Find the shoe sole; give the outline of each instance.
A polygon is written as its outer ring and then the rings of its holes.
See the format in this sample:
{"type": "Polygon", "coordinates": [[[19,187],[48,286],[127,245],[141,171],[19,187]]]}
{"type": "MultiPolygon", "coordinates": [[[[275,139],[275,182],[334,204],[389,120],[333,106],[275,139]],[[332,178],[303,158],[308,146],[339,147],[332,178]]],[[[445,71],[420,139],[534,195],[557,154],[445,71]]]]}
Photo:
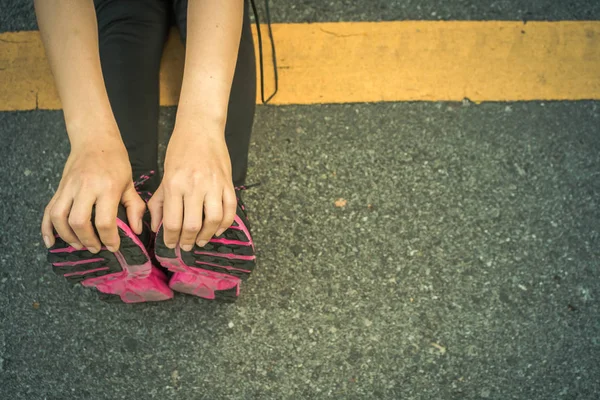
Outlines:
{"type": "Polygon", "coordinates": [[[206,299],[228,302],[233,302],[239,297],[241,282],[248,278],[255,268],[256,264],[255,249],[248,229],[248,225],[239,208],[233,225],[218,237],[214,237],[203,247],[196,246],[189,252],[182,251],[178,245],[174,250],[165,246],[164,239],[164,232],[161,225],[156,238],[155,250],[157,260],[166,268],[173,273],[169,286],[175,291],[193,295],[206,299]]]}
{"type": "Polygon", "coordinates": [[[164,273],[152,265],[151,260],[142,242],[123,220],[117,219],[117,225],[121,243],[119,251],[112,253],[104,247],[96,254],[90,253],[87,249],[77,250],[58,237],[54,246],[49,249],[47,259],[51,264],[55,273],[64,277],[72,284],[80,283],[82,286],[96,290],[100,299],[109,302],[135,303],[167,300],[173,298],[173,293],[166,283],[167,279],[164,273]]]}

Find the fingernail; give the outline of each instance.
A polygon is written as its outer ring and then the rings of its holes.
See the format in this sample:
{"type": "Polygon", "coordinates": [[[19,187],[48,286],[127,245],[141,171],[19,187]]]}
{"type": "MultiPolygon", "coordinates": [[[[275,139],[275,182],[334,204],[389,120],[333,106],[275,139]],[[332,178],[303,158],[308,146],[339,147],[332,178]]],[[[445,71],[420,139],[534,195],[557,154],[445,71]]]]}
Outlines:
{"type": "Polygon", "coordinates": [[[117,250],[118,249],[113,246],[107,246],[107,248],[110,252],[114,252],[113,253],[117,251],[117,250]]]}
{"type": "Polygon", "coordinates": [[[215,234],[215,236],[219,236],[223,234],[225,230],[226,229],[222,229],[218,230],[215,234]]]}
{"type": "Polygon", "coordinates": [[[187,244],[186,245],[182,245],[181,248],[183,250],[187,252],[191,251],[193,247],[193,245],[187,244]]]}
{"type": "Polygon", "coordinates": [[[89,252],[96,253],[99,251],[97,248],[93,247],[88,247],[87,249],[89,252]]]}
{"type": "Polygon", "coordinates": [[[78,250],[81,250],[82,246],[81,244],[77,243],[69,243],[70,246],[78,250]]]}
{"type": "Polygon", "coordinates": [[[170,249],[171,249],[175,248],[175,244],[169,243],[165,243],[166,247],[170,249]]]}
{"type": "Polygon", "coordinates": [[[49,248],[51,247],[50,240],[48,236],[43,236],[43,240],[45,244],[46,247],[49,248]]]}
{"type": "Polygon", "coordinates": [[[207,241],[198,241],[197,244],[199,247],[202,247],[206,245],[207,243],[207,241]]]}

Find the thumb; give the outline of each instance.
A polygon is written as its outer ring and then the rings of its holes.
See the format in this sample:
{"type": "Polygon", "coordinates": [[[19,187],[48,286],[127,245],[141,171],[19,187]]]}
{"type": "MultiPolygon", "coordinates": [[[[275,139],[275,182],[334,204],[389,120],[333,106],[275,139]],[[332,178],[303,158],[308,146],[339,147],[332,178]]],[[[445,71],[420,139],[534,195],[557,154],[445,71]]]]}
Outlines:
{"type": "Polygon", "coordinates": [[[126,209],[128,221],[130,226],[133,230],[138,235],[142,233],[142,218],[145,212],[146,208],[146,204],[140,197],[136,191],[132,182],[123,194],[121,201],[126,209]]]}
{"type": "Polygon", "coordinates": [[[148,203],[148,208],[151,214],[151,227],[152,231],[156,233],[158,230],[159,226],[162,221],[163,211],[164,197],[164,193],[161,186],[159,187],[152,197],[148,203]]]}

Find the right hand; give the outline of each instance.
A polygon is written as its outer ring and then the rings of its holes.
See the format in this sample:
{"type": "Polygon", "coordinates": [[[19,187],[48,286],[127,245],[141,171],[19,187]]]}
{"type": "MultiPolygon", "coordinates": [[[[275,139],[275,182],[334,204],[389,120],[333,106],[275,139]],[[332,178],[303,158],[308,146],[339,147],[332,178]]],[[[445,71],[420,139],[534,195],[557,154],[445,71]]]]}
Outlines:
{"type": "Polygon", "coordinates": [[[54,229],[63,240],[79,251],[83,246],[93,253],[99,252],[103,243],[112,252],[118,251],[120,243],[116,221],[119,202],[126,206],[129,225],[137,235],[142,233],[142,219],[146,206],[135,190],[132,179],[132,173],[127,151],[118,134],[94,136],[72,145],[71,152],[66,163],[58,189],[45,209],[41,228],[42,236],[47,247],[53,246],[55,242],[54,229]],[[95,205],[95,226],[100,237],[95,234],[91,221],[92,209],[95,205]]]}

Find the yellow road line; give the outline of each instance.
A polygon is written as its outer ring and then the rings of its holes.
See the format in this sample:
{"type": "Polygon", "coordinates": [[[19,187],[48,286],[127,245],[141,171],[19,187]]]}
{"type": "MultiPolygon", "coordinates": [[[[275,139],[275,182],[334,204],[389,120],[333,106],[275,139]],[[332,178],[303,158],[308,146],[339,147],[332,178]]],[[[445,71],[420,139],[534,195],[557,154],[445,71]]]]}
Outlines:
{"type": "MultiPolygon", "coordinates": [[[[274,24],[273,29],[278,53],[280,92],[273,100],[273,104],[302,104],[391,101],[432,101],[469,99],[477,101],[562,100],[600,99],[600,21],[519,22],[509,21],[399,21],[395,22],[354,22],[299,24],[274,24]]],[[[27,31],[0,34],[0,110],[59,109],[60,105],[45,58],[38,32],[27,31]]],[[[171,35],[165,51],[161,73],[161,105],[173,105],[177,101],[184,55],[183,49],[176,36],[171,35]]],[[[266,53],[268,83],[272,78],[267,44],[266,53]]]]}

